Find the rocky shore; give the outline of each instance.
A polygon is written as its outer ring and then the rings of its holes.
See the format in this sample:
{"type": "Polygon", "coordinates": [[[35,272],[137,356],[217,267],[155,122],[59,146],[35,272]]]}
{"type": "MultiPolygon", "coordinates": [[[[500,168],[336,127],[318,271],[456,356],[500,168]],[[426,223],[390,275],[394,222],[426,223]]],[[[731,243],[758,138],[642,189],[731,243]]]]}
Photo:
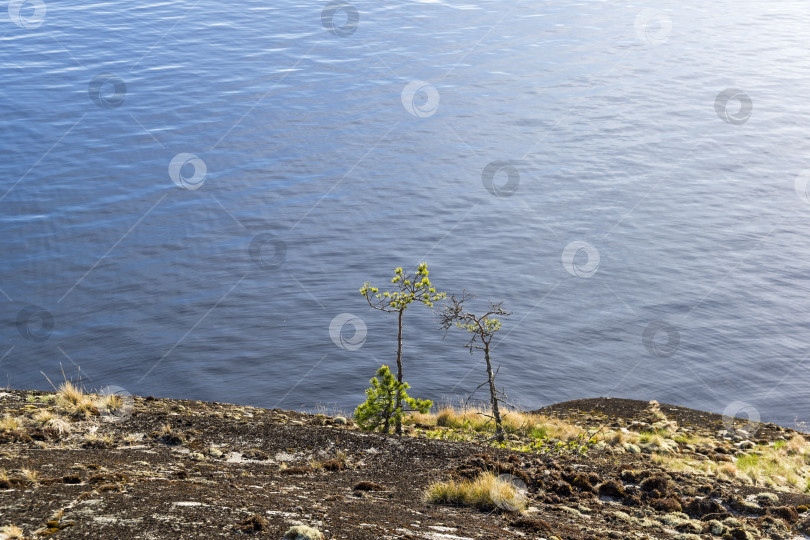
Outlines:
{"type": "Polygon", "coordinates": [[[404,437],[359,431],[347,418],[215,403],[141,397],[126,398],[110,407],[92,403],[74,403],[50,392],[6,390],[0,393],[0,538],[184,539],[261,537],[280,539],[295,525],[315,528],[327,539],[568,539],[645,538],[708,539],[805,538],[810,529],[806,435],[771,424],[747,425],[748,431],[738,430],[718,415],[669,405],[603,398],[566,402],[536,412],[550,427],[511,432],[508,443],[497,448],[473,431],[434,416],[410,419],[404,437]],[[494,497],[490,507],[429,503],[424,494],[435,483],[473,478],[489,470],[520,488],[521,506],[494,497]],[[580,432],[567,438],[559,434],[563,428],[580,432]],[[773,464],[794,463],[793,469],[773,464]]]}

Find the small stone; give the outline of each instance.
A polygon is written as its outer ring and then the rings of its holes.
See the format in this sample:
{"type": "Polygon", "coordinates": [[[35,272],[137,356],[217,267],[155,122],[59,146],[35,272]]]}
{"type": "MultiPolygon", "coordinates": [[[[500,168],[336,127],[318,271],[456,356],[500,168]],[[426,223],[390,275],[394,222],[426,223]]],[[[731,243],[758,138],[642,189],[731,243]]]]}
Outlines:
{"type": "Polygon", "coordinates": [[[358,491],[380,491],[384,489],[382,486],[376,483],[368,481],[360,481],[354,486],[353,490],[358,491]]]}

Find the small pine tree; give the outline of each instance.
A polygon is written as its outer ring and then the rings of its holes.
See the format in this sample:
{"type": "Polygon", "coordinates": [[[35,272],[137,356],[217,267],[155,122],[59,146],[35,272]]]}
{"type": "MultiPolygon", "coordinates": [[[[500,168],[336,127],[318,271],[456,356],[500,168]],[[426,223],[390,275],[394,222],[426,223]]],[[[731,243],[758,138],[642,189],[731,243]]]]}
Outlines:
{"type": "MultiPolygon", "coordinates": [[[[401,266],[397,268],[391,282],[397,285],[397,290],[381,292],[367,281],[359,291],[365,297],[372,308],[385,312],[398,314],[398,329],[396,358],[397,366],[397,381],[403,383],[402,359],[403,345],[403,320],[404,312],[413,301],[421,302],[428,307],[433,307],[433,302],[439,301],[445,298],[446,293],[438,293],[429,280],[427,263],[422,262],[418,267],[414,275],[406,274],[401,266]]],[[[401,434],[401,421],[395,421],[396,434],[401,434]]],[[[400,407],[401,402],[397,401],[396,408],[400,407]]]]}
{"type": "Polygon", "coordinates": [[[432,401],[412,398],[407,395],[406,391],[409,387],[408,383],[397,381],[387,365],[383,365],[376,371],[376,376],[370,380],[371,387],[366,390],[367,400],[356,408],[354,415],[356,420],[361,429],[372,431],[378,430],[389,434],[391,425],[400,425],[405,412],[416,411],[427,414],[432,406],[432,401]]]}

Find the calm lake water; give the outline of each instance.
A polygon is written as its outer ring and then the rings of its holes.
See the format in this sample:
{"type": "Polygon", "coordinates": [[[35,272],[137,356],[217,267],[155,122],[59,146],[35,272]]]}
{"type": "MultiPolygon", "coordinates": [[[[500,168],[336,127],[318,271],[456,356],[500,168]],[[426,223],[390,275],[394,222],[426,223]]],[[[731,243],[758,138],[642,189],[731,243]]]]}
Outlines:
{"type": "MultiPolygon", "coordinates": [[[[65,374],[94,389],[113,384],[134,393],[306,409],[320,405],[352,410],[379,364],[394,363],[396,316],[371,310],[357,291],[366,279],[385,286],[397,265],[413,270],[424,259],[439,291],[471,290],[482,308],[493,299],[513,313],[493,343],[500,382],[513,402],[531,408],[569,399],[602,395],[651,399],[720,412],[741,410],[787,425],[810,420],[810,270],[808,182],[810,175],[810,70],[807,47],[810,13],[802,1],[655,2],[484,0],[367,2],[221,1],[68,3],[12,1],[0,28],[0,289],[1,344],[0,385],[46,389],[65,374]]],[[[461,329],[443,336],[430,309],[414,305],[405,316],[405,375],[414,395],[439,400],[468,395],[484,378],[481,356],[468,354],[461,329]]]]}

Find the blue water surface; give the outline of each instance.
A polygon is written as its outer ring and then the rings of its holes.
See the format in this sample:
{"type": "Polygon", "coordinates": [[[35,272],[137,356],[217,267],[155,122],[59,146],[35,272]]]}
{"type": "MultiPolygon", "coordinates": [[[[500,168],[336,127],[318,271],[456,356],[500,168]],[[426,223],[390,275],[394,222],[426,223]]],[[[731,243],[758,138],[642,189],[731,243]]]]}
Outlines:
{"type": "MultiPolygon", "coordinates": [[[[665,2],[454,0],[331,3],[282,1],[37,2],[13,2],[0,26],[0,319],[0,384],[46,389],[66,375],[94,388],[115,384],[134,394],[226,401],[270,407],[353,409],[378,365],[394,361],[397,316],[371,310],[357,291],[366,279],[384,286],[397,265],[412,269],[426,260],[438,290],[475,293],[478,310],[498,300],[512,313],[493,343],[500,384],[515,404],[531,408],[568,399],[606,395],[661,401],[715,411],[755,410],[763,419],[796,425],[808,420],[810,289],[808,260],[810,73],[806,52],[810,15],[802,1],[665,2]]],[[[484,379],[481,355],[468,353],[461,329],[443,336],[432,310],[414,304],[405,314],[405,374],[414,395],[439,400],[466,396],[484,379]]]]}

